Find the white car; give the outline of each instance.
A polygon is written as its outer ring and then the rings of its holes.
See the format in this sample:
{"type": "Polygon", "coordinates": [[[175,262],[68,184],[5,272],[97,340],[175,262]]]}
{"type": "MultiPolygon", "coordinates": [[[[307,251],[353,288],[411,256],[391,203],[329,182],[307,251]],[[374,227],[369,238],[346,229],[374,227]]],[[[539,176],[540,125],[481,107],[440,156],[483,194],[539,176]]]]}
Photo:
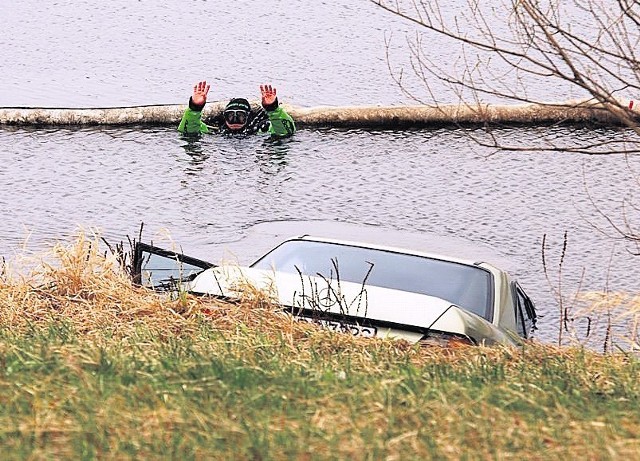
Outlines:
{"type": "Polygon", "coordinates": [[[266,291],[286,311],[298,319],[319,324],[325,327],[361,336],[405,339],[409,341],[445,345],[464,343],[476,345],[506,344],[513,345],[530,336],[535,327],[536,315],[534,304],[517,282],[513,281],[506,272],[488,263],[471,261],[404,249],[331,239],[303,236],[284,241],[248,267],[233,265],[214,266],[208,263],[145,245],[138,251],[136,266],[142,284],[167,287],[179,279],[183,289],[198,294],[237,299],[248,286],[266,291]],[[157,257],[173,258],[181,263],[179,276],[164,273],[157,257]]]}

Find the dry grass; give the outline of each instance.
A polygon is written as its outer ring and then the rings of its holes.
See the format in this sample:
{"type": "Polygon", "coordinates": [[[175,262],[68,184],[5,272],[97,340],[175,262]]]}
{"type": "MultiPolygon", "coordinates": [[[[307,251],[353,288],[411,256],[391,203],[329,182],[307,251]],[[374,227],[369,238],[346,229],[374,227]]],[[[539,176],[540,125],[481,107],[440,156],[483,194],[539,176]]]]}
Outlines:
{"type": "Polygon", "coordinates": [[[5,275],[0,281],[0,321],[2,325],[11,325],[12,330],[21,330],[56,320],[68,322],[79,332],[88,337],[102,337],[105,328],[111,329],[119,336],[125,336],[137,322],[143,321],[167,331],[173,331],[185,325],[187,316],[182,315],[197,307],[197,300],[192,299],[183,305],[161,298],[146,290],[135,287],[127,276],[120,268],[114,256],[100,254],[98,239],[89,240],[81,234],[75,243],[67,248],[58,243],[49,254],[43,255],[37,259],[21,260],[22,270],[30,265],[28,272],[15,273],[11,266],[7,267],[5,275]]]}
{"type": "Polygon", "coordinates": [[[17,275],[8,267],[0,281],[0,445],[9,459],[137,459],[156,458],[205,459],[546,459],[575,456],[601,460],[636,456],[640,429],[638,360],[624,354],[599,354],[583,349],[562,348],[532,343],[521,349],[465,347],[447,350],[414,346],[403,342],[363,339],[327,331],[280,314],[264,295],[256,291],[236,305],[192,296],[167,297],[134,286],[111,255],[103,256],[96,241],[80,236],[71,247],[57,246],[51,254],[32,262],[32,270],[17,275]]]}
{"type": "Polygon", "coordinates": [[[581,319],[583,324],[588,321],[593,330],[597,328],[602,332],[600,336],[604,352],[620,349],[627,351],[640,351],[640,295],[631,293],[606,291],[602,292],[591,291],[579,293],[577,300],[580,306],[576,313],[576,318],[581,319]]]}

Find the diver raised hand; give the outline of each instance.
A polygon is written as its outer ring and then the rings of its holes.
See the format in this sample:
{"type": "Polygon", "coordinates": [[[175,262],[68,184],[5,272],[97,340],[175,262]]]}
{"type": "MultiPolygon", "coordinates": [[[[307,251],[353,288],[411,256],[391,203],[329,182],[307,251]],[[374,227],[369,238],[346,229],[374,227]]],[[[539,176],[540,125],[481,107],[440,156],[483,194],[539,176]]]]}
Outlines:
{"type": "Polygon", "coordinates": [[[199,106],[203,107],[206,103],[208,94],[210,87],[205,80],[197,83],[194,87],[192,98],[192,101],[195,106],[199,106]]]}
{"type": "Polygon", "coordinates": [[[268,84],[260,85],[260,89],[262,98],[261,102],[263,107],[268,111],[275,110],[278,106],[278,104],[276,92],[276,88],[268,84]]]}

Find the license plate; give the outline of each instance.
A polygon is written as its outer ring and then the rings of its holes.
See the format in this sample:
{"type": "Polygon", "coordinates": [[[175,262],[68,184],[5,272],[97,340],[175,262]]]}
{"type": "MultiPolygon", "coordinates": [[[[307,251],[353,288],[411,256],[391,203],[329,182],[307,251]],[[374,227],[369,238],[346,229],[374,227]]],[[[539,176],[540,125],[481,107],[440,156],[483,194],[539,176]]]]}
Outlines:
{"type": "Polygon", "coordinates": [[[332,331],[344,333],[349,333],[355,336],[364,337],[374,337],[377,333],[377,327],[364,326],[349,322],[332,320],[317,319],[306,317],[297,317],[298,320],[304,321],[321,326],[332,331]]]}

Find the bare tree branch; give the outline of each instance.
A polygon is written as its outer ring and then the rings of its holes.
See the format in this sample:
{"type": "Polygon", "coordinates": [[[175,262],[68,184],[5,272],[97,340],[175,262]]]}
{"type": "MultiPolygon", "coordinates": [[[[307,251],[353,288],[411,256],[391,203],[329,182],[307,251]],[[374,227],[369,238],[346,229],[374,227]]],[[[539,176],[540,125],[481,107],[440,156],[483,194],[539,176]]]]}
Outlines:
{"type": "MultiPolygon", "coordinates": [[[[391,75],[406,95],[419,102],[426,96],[437,107],[444,105],[434,83],[440,82],[458,98],[458,103],[481,114],[488,105],[485,99],[545,105],[535,89],[542,85],[570,89],[584,95],[585,104],[598,103],[624,128],[613,132],[609,139],[594,141],[594,137],[564,139],[555,136],[552,126],[541,129],[539,138],[535,145],[526,145],[509,130],[487,122],[483,131],[469,130],[464,131],[475,142],[494,151],[527,152],[542,151],[596,155],[618,154],[627,156],[627,165],[638,185],[640,181],[628,162],[630,155],[640,154],[640,118],[628,100],[640,97],[640,61],[636,51],[640,45],[640,2],[636,0],[618,0],[611,2],[596,0],[508,0],[489,2],[467,0],[465,8],[447,6],[439,0],[370,0],[384,10],[417,26],[421,32],[412,39],[407,39],[411,71],[427,90],[423,95],[407,88],[405,70],[395,71],[390,63],[390,37],[386,42],[388,64],[391,75]],[[443,39],[460,49],[449,53],[456,58],[443,60],[431,46],[434,37],[443,39]]],[[[621,221],[614,220],[598,205],[585,184],[590,204],[617,238],[633,243],[640,249],[639,215],[640,207],[629,193],[620,204],[621,221]]]]}

